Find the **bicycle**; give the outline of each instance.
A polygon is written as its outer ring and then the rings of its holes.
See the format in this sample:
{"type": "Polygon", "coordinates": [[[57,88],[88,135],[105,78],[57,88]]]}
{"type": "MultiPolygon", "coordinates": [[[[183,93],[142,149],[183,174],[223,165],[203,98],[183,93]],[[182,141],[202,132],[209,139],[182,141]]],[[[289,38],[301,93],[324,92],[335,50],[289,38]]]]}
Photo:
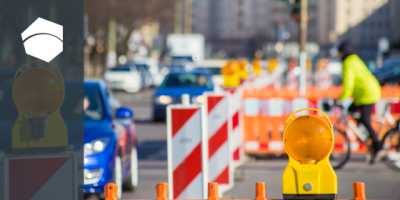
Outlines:
{"type": "MultiPolygon", "coordinates": [[[[355,119],[359,118],[358,113],[347,113],[341,105],[334,105],[332,101],[325,101],[323,103],[323,111],[329,111],[336,107],[341,111],[340,116],[334,126],[335,141],[339,141],[338,145],[334,147],[340,150],[337,150],[331,153],[330,161],[333,169],[339,169],[343,167],[350,158],[351,150],[351,145],[349,137],[354,137],[354,135],[348,132],[349,128],[355,135],[355,139],[365,144],[370,152],[372,146],[367,143],[369,136],[368,131],[360,129],[352,120],[348,120],[348,117],[355,119]]],[[[371,124],[378,123],[379,127],[377,133],[380,133],[385,127],[387,131],[384,135],[380,141],[380,142],[385,153],[385,164],[390,168],[397,171],[400,171],[400,144],[399,127],[400,119],[396,123],[390,112],[390,103],[398,103],[399,99],[388,99],[385,105],[384,114],[383,116],[373,116],[371,119],[371,124]],[[399,139],[396,146],[391,145],[393,140],[399,139]]]]}

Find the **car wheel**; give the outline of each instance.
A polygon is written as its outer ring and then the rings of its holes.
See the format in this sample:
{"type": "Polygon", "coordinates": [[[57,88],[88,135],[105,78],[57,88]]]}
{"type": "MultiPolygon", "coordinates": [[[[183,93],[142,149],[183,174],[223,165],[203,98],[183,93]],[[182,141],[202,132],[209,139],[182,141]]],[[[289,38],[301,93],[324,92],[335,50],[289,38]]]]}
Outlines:
{"type": "Polygon", "coordinates": [[[137,150],[135,146],[131,151],[131,155],[130,162],[131,160],[130,167],[130,176],[128,180],[124,183],[124,189],[128,191],[134,191],[138,184],[138,159],[137,150]]]}
{"type": "Polygon", "coordinates": [[[122,175],[122,163],[120,155],[119,157],[118,155],[115,159],[114,176],[114,182],[118,187],[117,195],[117,199],[121,199],[122,197],[122,188],[123,184],[122,175]]]}

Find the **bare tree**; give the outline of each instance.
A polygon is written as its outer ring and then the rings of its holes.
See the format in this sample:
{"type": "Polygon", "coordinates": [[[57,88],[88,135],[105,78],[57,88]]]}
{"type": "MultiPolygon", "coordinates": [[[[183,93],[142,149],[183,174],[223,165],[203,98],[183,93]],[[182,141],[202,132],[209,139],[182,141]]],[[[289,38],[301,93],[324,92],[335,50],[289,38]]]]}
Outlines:
{"type": "MultiPolygon", "coordinates": [[[[131,32],[135,29],[146,23],[156,21],[160,23],[160,31],[163,35],[173,31],[174,15],[174,0],[85,0],[84,5],[85,13],[88,17],[89,21],[89,33],[98,41],[107,48],[107,36],[110,20],[114,20],[117,25],[116,51],[117,55],[125,54],[128,48],[127,43],[131,32]]],[[[104,64],[106,53],[100,53],[100,56],[93,48],[91,51],[91,60],[97,57],[97,61],[104,64]]]]}

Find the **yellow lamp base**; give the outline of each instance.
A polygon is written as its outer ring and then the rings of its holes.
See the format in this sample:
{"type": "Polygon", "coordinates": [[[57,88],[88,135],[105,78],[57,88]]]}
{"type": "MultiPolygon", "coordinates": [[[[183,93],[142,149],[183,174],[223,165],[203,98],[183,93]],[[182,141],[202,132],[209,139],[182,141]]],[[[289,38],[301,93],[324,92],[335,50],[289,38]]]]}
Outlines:
{"type": "Polygon", "coordinates": [[[326,158],[320,161],[315,164],[301,164],[293,159],[289,157],[289,162],[283,174],[282,182],[283,190],[283,195],[285,199],[292,199],[307,198],[311,195],[314,198],[321,197],[319,198],[324,198],[328,196],[333,198],[337,193],[337,177],[333,169],[329,163],[329,158],[326,158]]]}
{"type": "Polygon", "coordinates": [[[47,119],[47,127],[45,130],[44,137],[40,137],[38,138],[33,136],[32,131],[30,127],[30,123],[29,116],[19,111],[19,115],[12,129],[12,149],[31,149],[35,148],[39,149],[44,148],[52,148],[65,149],[68,145],[68,132],[67,127],[64,122],[58,110],[57,111],[49,115],[47,119]]]}

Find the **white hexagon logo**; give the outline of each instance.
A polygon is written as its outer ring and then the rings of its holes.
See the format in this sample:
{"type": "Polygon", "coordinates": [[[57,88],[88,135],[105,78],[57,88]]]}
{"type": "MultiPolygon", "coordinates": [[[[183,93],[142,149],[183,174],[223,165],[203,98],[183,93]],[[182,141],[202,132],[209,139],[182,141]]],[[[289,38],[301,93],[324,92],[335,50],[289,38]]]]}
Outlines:
{"type": "Polygon", "coordinates": [[[59,54],[63,51],[63,26],[41,18],[36,19],[21,35],[24,43],[25,50],[27,54],[42,60],[49,62],[53,59],[59,54]]]}

